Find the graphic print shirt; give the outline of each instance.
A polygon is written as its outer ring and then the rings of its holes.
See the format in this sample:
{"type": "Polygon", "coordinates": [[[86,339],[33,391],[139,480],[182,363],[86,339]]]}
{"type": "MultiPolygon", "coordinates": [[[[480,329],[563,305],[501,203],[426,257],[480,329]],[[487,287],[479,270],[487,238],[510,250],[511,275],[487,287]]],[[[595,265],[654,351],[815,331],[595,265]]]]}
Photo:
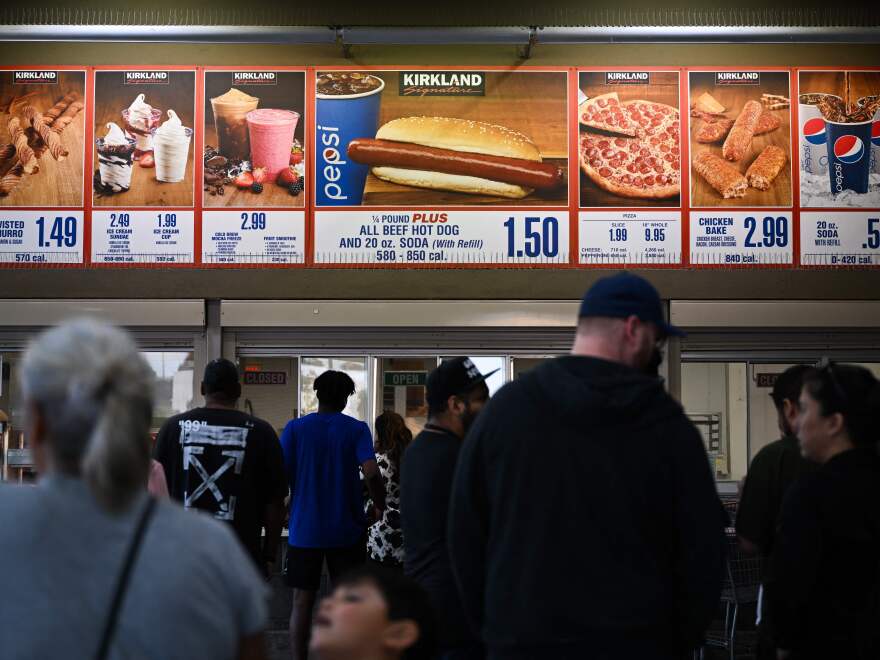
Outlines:
{"type": "Polygon", "coordinates": [[[283,499],[287,492],[281,447],[274,429],[266,422],[238,410],[215,408],[198,408],[168,419],[157,436],[155,458],[163,465],[170,495],[188,509],[199,509],[231,524],[242,543],[259,564],[261,558],[261,539],[265,507],[271,502],[283,499]]]}
{"type": "MultiPolygon", "coordinates": [[[[400,485],[398,472],[386,454],[378,453],[376,457],[378,467],[385,484],[386,496],[386,508],[381,518],[368,528],[367,550],[370,558],[378,562],[402,565],[404,560],[403,534],[401,530],[400,509],[400,485]]],[[[367,505],[372,508],[372,499],[367,505]]]]}

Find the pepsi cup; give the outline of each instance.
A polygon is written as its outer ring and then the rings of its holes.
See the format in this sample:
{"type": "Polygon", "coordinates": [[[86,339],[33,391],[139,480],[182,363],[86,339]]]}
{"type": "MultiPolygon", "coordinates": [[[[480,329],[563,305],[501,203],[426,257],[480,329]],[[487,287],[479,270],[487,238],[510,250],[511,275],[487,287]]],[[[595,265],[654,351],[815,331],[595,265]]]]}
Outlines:
{"type": "Polygon", "coordinates": [[[799,99],[800,149],[800,165],[802,170],[812,174],[825,174],[828,169],[828,153],[826,143],[826,123],[816,105],[821,97],[834,96],[833,94],[801,94],[799,99]]]}
{"type": "MultiPolygon", "coordinates": [[[[874,114],[871,135],[871,160],[870,171],[873,173],[880,173],[880,106],[874,114]]],[[[871,96],[858,99],[857,103],[859,107],[863,107],[866,103],[878,97],[874,96],[871,96]]]]}
{"type": "Polygon", "coordinates": [[[851,190],[857,193],[866,193],[868,189],[870,166],[870,149],[873,120],[854,123],[843,123],[826,121],[828,168],[832,194],[838,194],[846,190],[851,190]]]}
{"type": "MultiPolygon", "coordinates": [[[[330,93],[321,93],[320,85],[316,97],[316,206],[344,206],[361,204],[369,166],[353,162],[347,156],[347,146],[354,138],[374,138],[378,127],[381,93],[386,83],[381,78],[364,74],[359,80],[368,82],[372,89],[357,93],[346,93],[345,81],[341,81],[330,93]]],[[[345,73],[339,77],[347,77],[345,73]]]]}

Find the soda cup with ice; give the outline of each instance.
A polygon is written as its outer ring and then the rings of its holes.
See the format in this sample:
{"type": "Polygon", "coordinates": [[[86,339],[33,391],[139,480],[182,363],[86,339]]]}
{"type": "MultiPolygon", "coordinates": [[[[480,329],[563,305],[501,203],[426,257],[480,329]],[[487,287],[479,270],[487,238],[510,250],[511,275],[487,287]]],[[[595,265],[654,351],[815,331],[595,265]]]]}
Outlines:
{"type": "MultiPolygon", "coordinates": [[[[871,133],[871,160],[870,171],[873,173],[880,173],[880,107],[879,105],[873,117],[873,121],[871,133]]],[[[860,108],[864,107],[867,103],[875,100],[880,97],[876,96],[869,96],[858,99],[857,104],[860,108]]]]}
{"type": "Polygon", "coordinates": [[[851,190],[857,193],[866,193],[868,189],[870,166],[870,154],[873,120],[848,123],[826,121],[828,169],[832,194],[838,194],[846,190],[851,190]]]}
{"type": "Polygon", "coordinates": [[[835,98],[841,98],[834,95],[817,93],[806,93],[799,96],[799,120],[800,166],[802,170],[812,174],[825,174],[828,170],[828,152],[826,144],[826,122],[816,105],[822,97],[831,96],[835,98]]]}

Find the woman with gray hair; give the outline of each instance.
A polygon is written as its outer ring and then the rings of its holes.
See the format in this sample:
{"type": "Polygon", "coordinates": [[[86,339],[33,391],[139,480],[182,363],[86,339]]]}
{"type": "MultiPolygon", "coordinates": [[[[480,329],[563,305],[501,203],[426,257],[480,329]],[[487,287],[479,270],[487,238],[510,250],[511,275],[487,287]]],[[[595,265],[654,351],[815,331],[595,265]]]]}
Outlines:
{"type": "Polygon", "coordinates": [[[5,568],[0,599],[0,619],[9,634],[3,634],[2,656],[15,659],[63,657],[71,659],[143,658],[191,660],[195,658],[258,660],[264,658],[262,633],[267,621],[266,588],[230,530],[207,516],[190,513],[167,501],[157,502],[145,492],[150,465],[149,430],[152,411],[152,372],[127,333],[104,323],[78,319],[42,333],[31,344],[21,367],[29,437],[40,479],[36,487],[0,486],[0,540],[5,568]]]}

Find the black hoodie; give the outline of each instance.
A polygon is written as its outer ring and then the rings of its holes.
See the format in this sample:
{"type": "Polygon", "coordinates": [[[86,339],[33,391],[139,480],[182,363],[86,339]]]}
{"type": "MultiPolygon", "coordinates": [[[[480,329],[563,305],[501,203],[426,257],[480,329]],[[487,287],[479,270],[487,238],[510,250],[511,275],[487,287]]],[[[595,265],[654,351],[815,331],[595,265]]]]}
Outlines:
{"type": "Polygon", "coordinates": [[[620,364],[589,357],[567,356],[548,361],[501,389],[484,408],[465,440],[459,458],[451,497],[448,540],[453,568],[469,621],[492,649],[610,648],[625,658],[627,653],[655,648],[663,654],[696,647],[718,606],[724,559],[726,515],[718,497],[701,437],[678,404],[664,391],[661,381],[620,364]]]}

